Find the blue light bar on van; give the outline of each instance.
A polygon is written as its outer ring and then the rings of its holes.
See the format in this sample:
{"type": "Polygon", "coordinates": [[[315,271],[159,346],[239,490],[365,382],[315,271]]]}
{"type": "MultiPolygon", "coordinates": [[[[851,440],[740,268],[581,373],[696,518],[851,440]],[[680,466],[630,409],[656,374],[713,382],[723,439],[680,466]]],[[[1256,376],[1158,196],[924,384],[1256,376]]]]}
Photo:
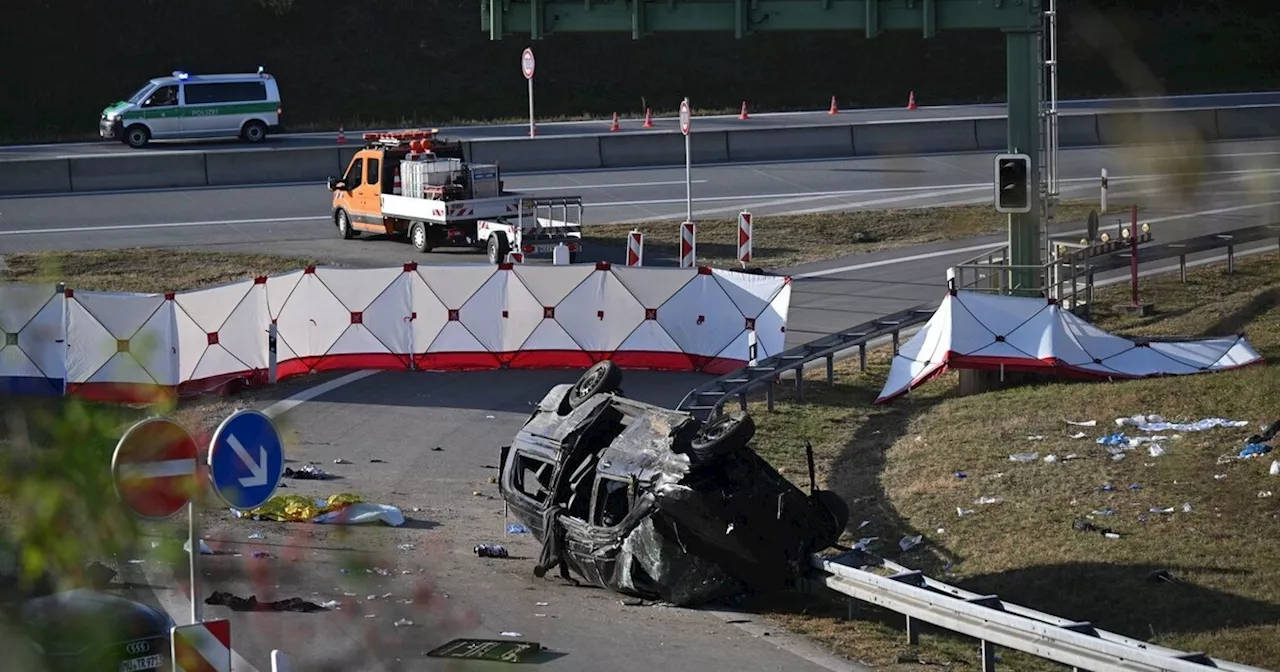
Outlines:
{"type": "Polygon", "coordinates": [[[189,78],[189,74],[184,71],[176,70],[178,71],[173,71],[172,75],[181,80],[186,80],[189,78]]]}

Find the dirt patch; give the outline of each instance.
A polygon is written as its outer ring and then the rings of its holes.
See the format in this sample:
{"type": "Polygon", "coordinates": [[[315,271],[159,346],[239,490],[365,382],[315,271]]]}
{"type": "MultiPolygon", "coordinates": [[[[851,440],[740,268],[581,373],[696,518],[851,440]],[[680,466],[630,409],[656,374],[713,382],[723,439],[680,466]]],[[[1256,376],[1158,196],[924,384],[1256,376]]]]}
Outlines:
{"type": "MultiPolygon", "coordinates": [[[[1276,525],[1280,477],[1268,475],[1273,455],[1242,460],[1237,457],[1249,436],[1280,417],[1280,379],[1272,365],[1214,374],[1110,383],[1039,384],[963,398],[955,396],[956,374],[946,374],[888,406],[871,406],[888,370],[887,352],[872,352],[867,372],[858,374],[856,359],[840,363],[836,387],[827,387],[822,373],[810,374],[803,407],[779,387],[776,413],[754,404],[758,450],[798,482],[805,480],[801,438],[813,440],[823,482],[849,499],[853,513],[847,538],[880,537],[872,550],[970,590],[1174,648],[1269,668],[1280,666],[1280,570],[1273,558],[1280,535],[1276,525]],[[1118,430],[1115,418],[1155,412],[1172,422],[1214,417],[1248,421],[1245,428],[1158,432],[1164,453],[1153,457],[1145,443],[1115,461],[1095,439],[1118,430]],[[1078,529],[1077,521],[1116,531],[1118,539],[1078,529]],[[920,534],[925,542],[903,554],[899,538],[920,534]],[[1034,463],[1011,462],[1012,453],[1039,453],[1034,463]],[[1068,425],[1066,419],[1098,422],[1093,428],[1068,425]],[[975,504],[982,497],[1000,497],[1000,504],[975,504]],[[1078,459],[1043,462],[1047,454],[1078,459]],[[1160,579],[1165,569],[1176,582],[1160,579]]],[[[1142,293],[1159,311],[1146,319],[1121,315],[1109,307],[1127,301],[1127,288],[1100,290],[1093,319],[1100,327],[1126,335],[1209,336],[1245,332],[1265,358],[1280,358],[1280,261],[1274,253],[1238,263],[1235,276],[1216,266],[1192,271],[1185,285],[1174,275],[1143,280],[1142,293]]],[[[888,670],[924,669],[919,662],[976,664],[976,644],[966,638],[926,631],[919,647],[907,647],[901,616],[867,607],[853,624],[839,619],[845,608],[820,601],[758,605],[790,627],[832,645],[849,656],[888,670]]],[[[1060,669],[1056,665],[1003,650],[1004,662],[1020,670],[1060,669]]]]}

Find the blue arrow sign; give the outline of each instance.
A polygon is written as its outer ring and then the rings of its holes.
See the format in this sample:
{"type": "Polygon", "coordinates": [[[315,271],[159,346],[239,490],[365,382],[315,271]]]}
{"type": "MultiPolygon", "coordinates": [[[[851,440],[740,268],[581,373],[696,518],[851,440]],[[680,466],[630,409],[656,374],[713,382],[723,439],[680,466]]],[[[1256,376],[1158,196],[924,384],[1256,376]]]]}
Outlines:
{"type": "Polygon", "coordinates": [[[279,485],[283,474],[284,464],[282,441],[278,431],[267,416],[256,410],[242,410],[234,413],[224,420],[213,435],[208,456],[211,483],[216,493],[232,508],[247,510],[260,506],[270,499],[279,485]]]}

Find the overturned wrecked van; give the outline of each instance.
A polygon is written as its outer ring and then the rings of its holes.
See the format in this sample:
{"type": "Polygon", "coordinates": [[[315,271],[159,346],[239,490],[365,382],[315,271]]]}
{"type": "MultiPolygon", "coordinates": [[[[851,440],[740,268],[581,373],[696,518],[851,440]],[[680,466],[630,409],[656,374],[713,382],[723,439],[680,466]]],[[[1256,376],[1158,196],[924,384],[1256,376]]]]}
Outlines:
{"type": "Polygon", "coordinates": [[[629,595],[687,606],[744,592],[782,588],[807,569],[807,556],[835,544],[848,522],[847,504],[833,492],[817,490],[808,496],[789,482],[747,446],[754,433],[754,423],[747,414],[720,414],[704,424],[690,415],[627,399],[621,392],[621,371],[608,361],[593,366],[576,383],[554,386],[501,454],[500,492],[515,517],[525,524],[544,546],[534,574],[540,577],[556,565],[581,577],[589,583],[629,595]]]}

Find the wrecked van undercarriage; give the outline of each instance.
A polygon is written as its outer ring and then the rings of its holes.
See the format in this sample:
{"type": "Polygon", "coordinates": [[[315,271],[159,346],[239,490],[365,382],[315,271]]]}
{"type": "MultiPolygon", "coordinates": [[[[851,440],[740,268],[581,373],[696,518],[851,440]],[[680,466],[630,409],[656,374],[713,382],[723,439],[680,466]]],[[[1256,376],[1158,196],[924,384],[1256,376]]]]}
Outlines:
{"type": "Polygon", "coordinates": [[[835,543],[848,522],[848,507],[835,493],[817,490],[806,496],[747,446],[755,430],[749,414],[722,414],[704,424],[689,415],[625,398],[620,391],[621,371],[609,362],[602,362],[588,370],[576,384],[553,387],[508,447],[502,447],[500,491],[512,512],[543,545],[537,577],[558,566],[563,577],[571,570],[589,583],[629,595],[687,606],[741,593],[781,588],[807,570],[807,556],[835,543]]]}

